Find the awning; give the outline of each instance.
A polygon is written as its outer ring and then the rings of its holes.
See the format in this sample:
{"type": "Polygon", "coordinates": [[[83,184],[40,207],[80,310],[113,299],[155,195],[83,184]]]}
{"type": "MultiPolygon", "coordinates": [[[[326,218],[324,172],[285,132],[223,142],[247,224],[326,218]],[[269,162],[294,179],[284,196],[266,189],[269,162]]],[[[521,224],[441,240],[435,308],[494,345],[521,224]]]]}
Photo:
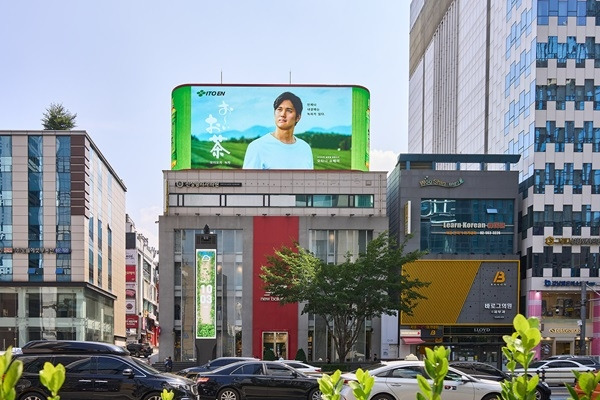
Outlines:
{"type": "Polygon", "coordinates": [[[403,343],[408,345],[415,344],[421,344],[425,342],[419,337],[404,337],[406,338],[401,338],[403,343]]]}

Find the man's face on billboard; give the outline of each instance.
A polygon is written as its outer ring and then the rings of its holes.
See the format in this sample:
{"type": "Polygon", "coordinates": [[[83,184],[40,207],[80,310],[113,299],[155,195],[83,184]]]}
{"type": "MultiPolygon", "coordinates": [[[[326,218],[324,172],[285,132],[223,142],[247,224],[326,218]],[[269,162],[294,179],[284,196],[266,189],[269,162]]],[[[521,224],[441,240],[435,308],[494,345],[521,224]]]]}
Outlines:
{"type": "Polygon", "coordinates": [[[275,121],[276,125],[279,129],[286,130],[293,129],[296,124],[300,119],[300,117],[296,112],[295,108],[290,100],[284,100],[275,110],[275,121]]]}

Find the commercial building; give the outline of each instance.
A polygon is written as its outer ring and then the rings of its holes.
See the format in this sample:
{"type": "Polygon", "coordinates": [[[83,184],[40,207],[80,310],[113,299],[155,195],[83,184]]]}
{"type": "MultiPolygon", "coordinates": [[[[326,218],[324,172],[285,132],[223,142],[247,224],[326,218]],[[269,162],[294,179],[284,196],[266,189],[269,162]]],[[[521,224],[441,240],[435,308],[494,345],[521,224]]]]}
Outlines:
{"type": "MultiPolygon", "coordinates": [[[[391,345],[387,351],[390,358],[402,357],[410,353],[424,355],[426,347],[442,345],[452,349],[452,359],[472,359],[500,364],[502,357],[503,335],[512,333],[512,320],[518,312],[519,296],[519,258],[517,254],[517,226],[519,194],[518,173],[509,167],[519,161],[519,155],[469,155],[401,154],[388,180],[388,213],[390,220],[390,232],[405,244],[405,251],[421,250],[429,252],[422,259],[403,266],[403,273],[428,283],[429,286],[419,291],[427,298],[418,302],[411,315],[401,313],[398,340],[399,353],[395,354],[395,346],[391,345]],[[504,170],[487,170],[503,166],[504,170]]],[[[394,318],[384,318],[383,325],[396,325],[394,318]]],[[[382,342],[393,344],[393,337],[382,338],[382,342]]]]}
{"type": "Polygon", "coordinates": [[[513,169],[519,172],[520,194],[518,253],[521,259],[521,313],[540,317],[543,323],[541,357],[557,354],[600,354],[600,326],[592,322],[600,313],[595,287],[600,283],[600,122],[598,67],[600,63],[598,45],[600,9],[597,1],[571,0],[517,0],[501,1],[459,0],[413,0],[411,4],[409,92],[409,153],[472,154],[518,154],[522,156],[513,169]]]}
{"type": "Polygon", "coordinates": [[[93,340],[125,344],[125,299],[121,294],[125,292],[125,186],[86,131],[0,131],[0,345],[18,347],[31,340],[46,339],[93,340]]]}
{"type": "MultiPolygon", "coordinates": [[[[388,228],[385,203],[386,172],[336,171],[184,170],[186,171],[163,171],[168,208],[159,218],[160,307],[161,313],[160,359],[171,355],[177,360],[204,362],[218,356],[263,356],[263,350],[269,349],[283,358],[294,358],[298,349],[303,349],[309,360],[336,359],[324,320],[313,315],[301,314],[302,304],[280,306],[279,301],[263,291],[259,275],[261,266],[266,263],[266,257],[282,246],[292,247],[295,242],[328,262],[341,263],[348,252],[356,256],[366,249],[367,242],[388,228]],[[216,252],[214,299],[214,323],[217,331],[207,337],[196,333],[196,299],[203,295],[196,273],[196,249],[212,247],[216,252]],[[210,247],[196,246],[206,234],[210,247]],[[164,310],[174,310],[173,319],[168,318],[169,312],[164,310]]],[[[362,359],[379,350],[379,320],[369,321],[355,349],[362,359]]]]}
{"type": "MultiPolygon", "coordinates": [[[[278,299],[265,292],[259,274],[268,257],[283,246],[293,247],[296,242],[328,263],[341,263],[347,255],[357,256],[372,238],[387,230],[386,201],[386,172],[368,172],[368,152],[369,93],[365,88],[354,86],[317,86],[213,85],[181,85],[172,92],[172,170],[164,171],[165,209],[159,220],[160,310],[160,359],[171,356],[176,360],[203,362],[219,356],[262,356],[270,351],[282,358],[294,358],[301,349],[309,360],[337,359],[326,323],[321,317],[302,313],[303,304],[280,305],[278,299]],[[254,162],[260,149],[253,145],[254,140],[272,147],[274,154],[262,154],[260,163],[245,168],[247,153],[252,152],[254,162]],[[279,115],[281,94],[291,99],[290,91],[304,104],[286,102],[285,111],[292,117],[277,117],[273,133],[274,115],[279,115]],[[295,132],[288,142],[278,143],[276,135],[281,124],[295,132]],[[309,143],[312,155],[306,160],[306,145],[299,154],[286,153],[301,143],[309,143]],[[302,164],[293,164],[302,157],[302,164]],[[315,167],[306,169],[307,162],[315,167]]],[[[355,360],[373,357],[381,349],[379,317],[367,322],[350,357],[355,360]]]]}
{"type": "Polygon", "coordinates": [[[125,290],[126,306],[125,311],[127,342],[149,343],[153,347],[158,346],[159,333],[158,310],[158,291],[159,287],[158,250],[148,244],[148,238],[136,230],[134,221],[126,214],[126,261],[125,265],[126,271],[125,277],[126,285],[125,290]]]}

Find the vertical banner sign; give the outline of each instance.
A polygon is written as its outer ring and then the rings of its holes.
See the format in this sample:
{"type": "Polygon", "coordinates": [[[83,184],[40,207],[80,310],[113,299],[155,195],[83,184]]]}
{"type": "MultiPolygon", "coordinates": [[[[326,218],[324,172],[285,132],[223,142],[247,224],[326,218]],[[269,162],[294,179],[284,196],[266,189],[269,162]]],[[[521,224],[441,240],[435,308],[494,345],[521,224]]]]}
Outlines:
{"type": "Polygon", "coordinates": [[[216,339],[216,249],[207,250],[196,249],[196,278],[197,282],[196,287],[196,339],[216,339]]]}

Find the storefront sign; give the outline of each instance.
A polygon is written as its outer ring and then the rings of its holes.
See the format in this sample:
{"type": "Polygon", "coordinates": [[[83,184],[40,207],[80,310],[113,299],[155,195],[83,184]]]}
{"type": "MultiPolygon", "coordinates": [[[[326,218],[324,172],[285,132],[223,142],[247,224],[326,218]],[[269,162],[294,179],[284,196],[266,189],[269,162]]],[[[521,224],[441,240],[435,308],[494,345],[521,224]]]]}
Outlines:
{"type": "Polygon", "coordinates": [[[584,283],[588,285],[586,286],[593,286],[597,283],[588,281],[587,282],[583,281],[578,281],[556,280],[544,280],[544,286],[548,287],[559,286],[563,287],[566,286],[572,286],[579,287],[584,283]]]}
{"type": "Polygon", "coordinates": [[[271,301],[276,302],[280,301],[280,297],[274,296],[272,296],[270,292],[265,292],[265,294],[264,295],[260,297],[260,301],[271,301]]]}
{"type": "Polygon", "coordinates": [[[209,182],[211,181],[204,182],[182,181],[176,181],[174,185],[178,188],[189,187],[195,188],[206,187],[215,187],[213,188],[222,187],[241,187],[243,183],[239,182],[209,182]]]}
{"type": "Polygon", "coordinates": [[[548,236],[545,240],[546,245],[600,245],[600,238],[557,238],[552,236],[548,236]]]}
{"type": "Polygon", "coordinates": [[[422,187],[431,186],[439,186],[449,188],[454,188],[459,186],[463,184],[464,183],[464,179],[463,178],[459,178],[459,179],[453,182],[448,182],[426,176],[423,180],[419,181],[419,185],[422,187]]]}
{"type": "Polygon", "coordinates": [[[20,253],[27,254],[31,253],[36,254],[71,254],[71,248],[33,248],[27,247],[28,248],[9,247],[6,248],[0,248],[0,253],[7,254],[20,253]]]}

